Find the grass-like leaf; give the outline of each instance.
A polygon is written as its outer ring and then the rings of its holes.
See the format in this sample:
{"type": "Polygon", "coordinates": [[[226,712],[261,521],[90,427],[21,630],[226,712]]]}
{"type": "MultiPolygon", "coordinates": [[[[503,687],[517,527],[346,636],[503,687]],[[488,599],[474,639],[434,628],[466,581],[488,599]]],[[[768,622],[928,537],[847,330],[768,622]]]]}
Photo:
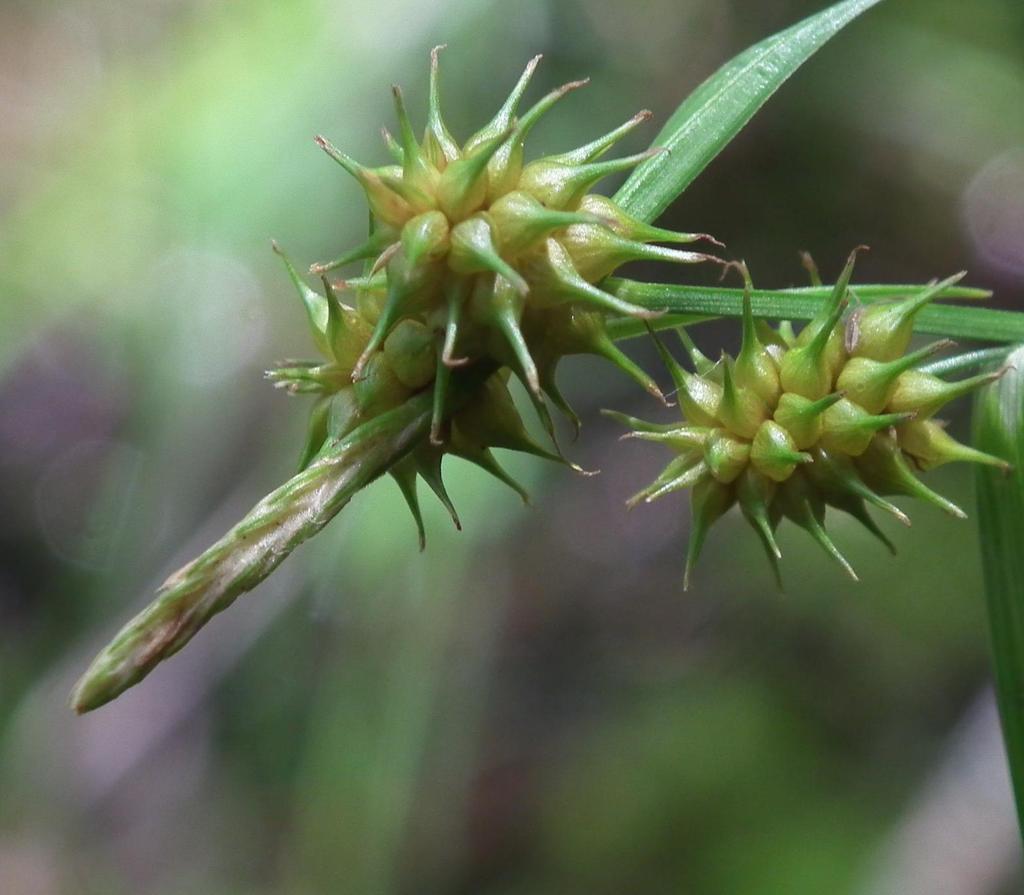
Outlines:
{"type": "MultiPolygon", "coordinates": [[[[734,288],[653,284],[620,279],[609,279],[604,286],[621,299],[646,308],[662,310],[671,315],[690,315],[701,318],[741,316],[743,290],[734,288]]],[[[1024,313],[979,307],[970,307],[932,304],[920,311],[915,322],[915,331],[954,338],[1007,343],[1024,342],[1024,313]]],[[[830,290],[809,288],[788,290],[753,290],[752,307],[755,316],[770,319],[811,320],[830,290]]],[[[864,300],[919,293],[926,286],[857,286],[856,295],[864,300]]],[[[611,328],[613,338],[627,338],[645,331],[642,321],[616,321],[611,328]]],[[[984,291],[951,286],[939,295],[943,298],[978,298],[987,295],[984,291]]]]}
{"type": "Polygon", "coordinates": [[[667,150],[637,168],[613,198],[632,215],[650,221],[657,217],[710,163],[786,80],[836,33],[880,0],[844,0],[753,46],[722,67],[693,92],[676,110],[652,144],[667,150]]]}
{"type": "Polygon", "coordinates": [[[986,388],[977,398],[975,412],[975,444],[980,449],[1004,458],[1013,464],[1013,470],[1007,475],[988,467],[978,467],[976,474],[979,533],[999,707],[1019,816],[1024,819],[1024,549],[1024,379],[1024,348],[1020,348],[1007,358],[1011,368],[1002,379],[986,388]]]}

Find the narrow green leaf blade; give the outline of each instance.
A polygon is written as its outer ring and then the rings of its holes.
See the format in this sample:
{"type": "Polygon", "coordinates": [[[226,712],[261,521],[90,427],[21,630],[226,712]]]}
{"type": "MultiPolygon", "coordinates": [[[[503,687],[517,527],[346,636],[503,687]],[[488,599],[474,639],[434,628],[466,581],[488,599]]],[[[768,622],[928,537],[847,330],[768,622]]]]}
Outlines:
{"type": "MultiPolygon", "coordinates": [[[[741,315],[743,290],[733,288],[645,283],[619,279],[605,280],[604,288],[623,300],[646,308],[664,311],[668,314],[693,315],[709,317],[737,317],[741,315]]],[[[919,312],[915,322],[915,331],[958,339],[968,339],[1001,343],[1024,342],[1024,313],[987,308],[932,304],[919,312]]],[[[768,319],[811,320],[830,290],[829,289],[753,290],[752,304],[754,316],[768,319]]],[[[926,286],[869,286],[857,286],[857,295],[862,298],[891,297],[922,291],[926,286]]],[[[609,326],[613,338],[627,338],[643,330],[643,324],[630,320],[616,321],[609,326]]],[[[951,287],[941,294],[942,298],[977,297],[978,290],[951,287]]]]}
{"type": "Polygon", "coordinates": [[[979,394],[975,407],[975,445],[980,449],[1004,458],[1014,464],[1011,473],[1004,474],[989,467],[977,467],[976,476],[980,543],[999,706],[1019,817],[1024,819],[1024,377],[1024,347],[1020,347],[1008,359],[1011,368],[1005,376],[979,394]]]}
{"type": "Polygon", "coordinates": [[[733,138],[795,70],[841,29],[880,0],[844,0],[751,47],[713,74],[679,106],[652,144],[668,150],[639,166],[615,195],[615,201],[631,214],[646,221],[654,220],[701,172],[733,138]]]}

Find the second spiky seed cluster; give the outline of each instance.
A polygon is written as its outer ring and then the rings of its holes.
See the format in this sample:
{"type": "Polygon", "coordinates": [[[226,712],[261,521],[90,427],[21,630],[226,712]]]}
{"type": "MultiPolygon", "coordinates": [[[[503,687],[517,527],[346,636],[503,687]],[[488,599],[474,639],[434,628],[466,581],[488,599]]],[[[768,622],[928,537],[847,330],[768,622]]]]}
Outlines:
{"type": "Polygon", "coordinates": [[[692,488],[692,523],[687,560],[687,581],[710,526],[736,503],[760,537],[777,574],[781,554],[774,533],[782,518],[788,518],[809,532],[853,577],[857,577],[824,528],[826,506],[851,514],[892,548],[867,511],[870,504],[908,524],[907,516],[885,497],[902,494],[922,499],[962,518],[959,507],[927,487],[915,474],[958,459],[1006,467],[1002,461],[955,441],[933,417],[947,402],[1001,375],[995,372],[952,383],[915,368],[950,342],[940,341],[908,354],[915,316],[929,302],[961,277],[953,277],[903,301],[864,306],[846,316],[847,292],[856,254],[852,253],[829,301],[797,336],[787,322],[774,329],[753,317],[751,284],[746,271],[742,345],[735,359],[725,355],[715,364],[701,354],[683,330],[679,331],[696,371],[686,371],[658,344],[675,384],[685,424],[657,425],[619,416],[634,429],[632,436],[664,443],[679,454],[658,478],[630,502],[649,501],[682,488],[692,488]]]}

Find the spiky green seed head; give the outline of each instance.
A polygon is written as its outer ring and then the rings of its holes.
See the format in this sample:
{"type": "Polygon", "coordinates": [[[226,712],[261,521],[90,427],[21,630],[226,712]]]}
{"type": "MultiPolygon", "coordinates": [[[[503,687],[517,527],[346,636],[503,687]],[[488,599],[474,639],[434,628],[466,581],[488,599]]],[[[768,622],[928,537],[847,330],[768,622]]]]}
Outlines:
{"type": "Polygon", "coordinates": [[[909,328],[919,310],[959,276],[884,309],[862,308],[843,316],[855,253],[819,314],[796,336],[787,322],[774,329],[752,317],[749,273],[738,265],[746,280],[742,347],[736,361],[726,355],[714,368],[685,335],[684,344],[697,370],[685,370],[658,339],[659,350],[673,380],[684,423],[659,427],[624,418],[636,438],[663,443],[678,454],[661,478],[639,494],[648,502],[685,485],[703,489],[701,501],[696,501],[687,577],[713,516],[707,506],[719,509],[736,501],[761,540],[774,567],[780,555],[773,532],[784,517],[798,524],[847,572],[854,573],[824,528],[827,507],[852,515],[887,546],[892,544],[866,511],[869,504],[908,524],[905,514],[886,499],[887,494],[914,496],[957,516],[962,511],[922,483],[915,472],[958,460],[1006,467],[1003,461],[957,442],[932,417],[945,403],[999,377],[1001,371],[951,383],[915,369],[930,356],[953,343],[942,341],[909,353],[909,328]]]}
{"type": "MultiPolygon", "coordinates": [[[[361,164],[320,136],[315,142],[364,189],[372,223],[367,241],[309,269],[322,278],[323,292],[312,289],[284,259],[305,308],[315,344],[327,361],[284,365],[267,375],[289,392],[319,393],[301,462],[308,463],[333,432],[348,431],[419,392],[430,389],[434,400],[429,446],[413,450],[413,459],[394,474],[419,524],[415,487],[416,470],[444,501],[439,458],[447,452],[468,459],[514,487],[489,450],[496,445],[562,461],[560,451],[541,448],[528,438],[505,384],[510,371],[523,381],[545,429],[554,432],[547,405],[550,400],[578,426],[578,419],[556,386],[555,371],[563,355],[588,352],[609,360],[663,402],[658,384],[614,345],[604,326],[608,315],[654,316],[602,289],[599,282],[627,261],[646,259],[689,265],[718,258],[659,244],[693,242],[708,236],[664,230],[633,219],[610,199],[590,192],[604,177],[636,167],[658,150],[611,161],[601,156],[651,115],[645,112],[579,149],[531,161],[525,160],[525,141],[533,126],[564,97],[587,82],[574,81],[546,94],[531,107],[520,108],[540,57],[533,59],[493,119],[460,145],[445,125],[441,109],[439,47],[431,55],[428,113],[422,138],[418,137],[400,88],[392,89],[398,128],[383,135],[393,162],[375,168],[361,164]],[[499,370],[465,407],[449,408],[449,383],[460,367],[487,364],[499,370]],[[364,266],[342,280],[328,280],[326,274],[360,263],[364,266]]],[[[718,394],[696,396],[714,414],[718,394]]],[[[717,468],[736,460],[723,454],[717,468]]]]}

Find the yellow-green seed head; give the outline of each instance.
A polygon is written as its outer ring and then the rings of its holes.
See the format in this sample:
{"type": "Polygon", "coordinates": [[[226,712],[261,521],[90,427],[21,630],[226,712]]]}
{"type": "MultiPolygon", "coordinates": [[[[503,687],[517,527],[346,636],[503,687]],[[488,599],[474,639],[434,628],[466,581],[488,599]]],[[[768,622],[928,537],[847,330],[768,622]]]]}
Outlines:
{"type": "Polygon", "coordinates": [[[958,460],[1005,467],[1005,463],[958,442],[929,417],[950,400],[999,377],[1000,371],[952,383],[914,368],[951,343],[945,340],[909,353],[908,321],[956,277],[882,311],[864,307],[843,318],[855,252],[825,304],[798,336],[786,322],[774,330],[752,316],[750,273],[739,263],[745,280],[742,347],[735,361],[727,356],[713,366],[684,332],[684,343],[696,372],[685,371],[658,339],[658,347],[675,386],[685,425],[659,429],[625,418],[637,438],[662,443],[679,454],[661,479],[639,494],[647,502],[684,486],[704,487],[703,503],[694,505],[694,527],[702,541],[707,525],[707,494],[715,494],[715,508],[735,500],[760,538],[774,567],[780,555],[773,532],[784,517],[801,527],[850,574],[854,573],[824,529],[827,507],[851,515],[887,546],[893,546],[867,511],[872,506],[909,525],[904,513],[885,498],[891,494],[917,497],[958,516],[961,510],[923,484],[915,472],[958,460]]]}
{"type": "MultiPolygon", "coordinates": [[[[718,259],[706,254],[667,247],[658,243],[688,243],[707,236],[663,230],[633,219],[611,199],[590,192],[605,177],[634,168],[658,150],[613,160],[601,156],[651,115],[645,111],[579,149],[527,162],[524,151],[526,137],[541,118],[586,81],[574,81],[551,91],[525,110],[520,108],[540,57],[533,59],[493,119],[460,145],[448,129],[441,110],[439,47],[432,52],[426,125],[419,139],[400,88],[392,89],[397,129],[383,135],[393,162],[376,168],[360,164],[321,136],[315,142],[364,189],[370,211],[371,227],[366,241],[310,268],[323,278],[323,294],[308,286],[285,259],[306,311],[314,341],[327,361],[283,364],[268,375],[289,392],[320,394],[302,456],[306,464],[327,437],[333,396],[344,394],[335,431],[370,419],[421,391],[431,391],[430,459],[404,465],[394,473],[419,523],[414,466],[444,501],[437,452],[454,453],[509,481],[488,450],[497,444],[560,460],[560,452],[537,448],[510,420],[515,407],[504,398],[509,370],[525,384],[546,431],[553,434],[549,400],[578,425],[578,419],[554,382],[558,360],[570,353],[590,353],[609,360],[663,402],[658,384],[614,344],[604,328],[608,315],[650,318],[655,314],[602,289],[600,281],[625,262],[641,259],[686,264],[718,259]],[[485,364],[499,371],[467,408],[449,408],[450,379],[460,367],[485,364]],[[333,283],[323,276],[359,262],[364,267],[333,283]]],[[[691,409],[705,406],[710,420],[719,406],[719,389],[696,384],[691,409]]],[[[715,466],[723,474],[724,453],[715,466]]]]}

